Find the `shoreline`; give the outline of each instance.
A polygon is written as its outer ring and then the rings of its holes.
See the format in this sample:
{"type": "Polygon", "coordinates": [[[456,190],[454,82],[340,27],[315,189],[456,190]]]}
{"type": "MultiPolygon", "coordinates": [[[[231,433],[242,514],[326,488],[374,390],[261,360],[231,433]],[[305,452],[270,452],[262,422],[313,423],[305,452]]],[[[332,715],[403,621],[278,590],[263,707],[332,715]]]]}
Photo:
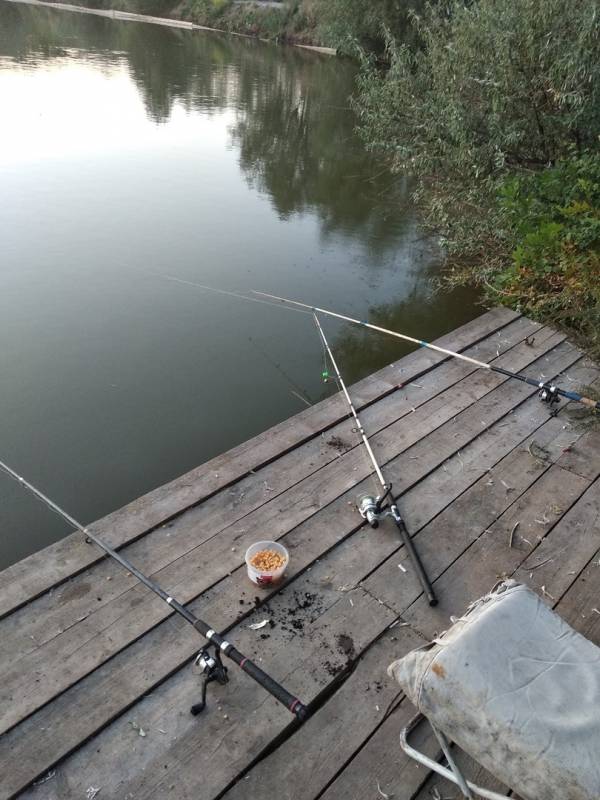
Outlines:
{"type": "MultiPolygon", "coordinates": [[[[255,39],[265,42],[272,42],[272,40],[233,31],[205,26],[185,20],[180,20],[168,17],[160,17],[116,10],[95,9],[68,3],[58,2],[51,2],[51,0],[7,0],[7,2],[50,8],[75,13],[88,14],[126,21],[140,22],[169,27],[174,27],[189,30],[196,30],[219,33],[250,39],[255,39]]],[[[337,56],[337,51],[333,48],[289,42],[285,42],[286,45],[313,51],[326,55],[337,56]]]]}

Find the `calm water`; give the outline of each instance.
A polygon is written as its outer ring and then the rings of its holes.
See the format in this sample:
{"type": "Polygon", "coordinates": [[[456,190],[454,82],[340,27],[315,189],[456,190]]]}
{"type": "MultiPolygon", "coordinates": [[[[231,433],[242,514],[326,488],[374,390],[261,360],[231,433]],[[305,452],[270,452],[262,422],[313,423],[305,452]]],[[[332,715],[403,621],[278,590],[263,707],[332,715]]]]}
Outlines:
{"type": "MultiPolygon", "coordinates": [[[[347,107],[354,66],[316,54],[217,35],[120,22],[0,2],[0,455],[79,518],[89,522],[302,409],[294,384],[316,402],[332,390],[321,383],[322,351],[310,318],[165,281],[163,273],[236,291],[257,288],[325,305],[425,337],[436,337],[479,313],[470,294],[433,296],[428,285],[439,266],[439,256],[418,231],[406,181],[391,181],[379,163],[364,153],[353,132],[355,121],[347,107]]],[[[0,481],[0,568],[68,533],[61,522],[3,477],[0,481]]],[[[401,343],[328,322],[327,327],[348,380],[354,381],[406,352],[401,343]]]]}

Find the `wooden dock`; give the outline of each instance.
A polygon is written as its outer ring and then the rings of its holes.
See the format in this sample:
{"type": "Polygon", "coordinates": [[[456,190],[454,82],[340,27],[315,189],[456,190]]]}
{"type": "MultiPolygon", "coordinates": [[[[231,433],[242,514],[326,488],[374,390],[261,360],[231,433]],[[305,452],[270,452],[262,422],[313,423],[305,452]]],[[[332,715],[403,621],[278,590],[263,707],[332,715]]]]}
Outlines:
{"type": "MultiPolygon", "coordinates": [[[[397,734],[414,711],[385,673],[389,662],[433,636],[504,575],[527,582],[575,628],[600,644],[600,436],[586,410],[568,403],[553,417],[531,387],[422,349],[356,384],[351,391],[376,453],[400,498],[400,507],[439,597],[439,607],[428,607],[392,524],[373,530],[362,524],[353,503],[359,491],[372,488],[369,464],[339,395],[324,401],[94,524],[93,529],[203,618],[311,706],[312,716],[302,725],[232,664],[228,687],[210,685],[208,709],[196,718],[188,710],[199,698],[199,679],[191,665],[202,641],[171,609],[76,533],[3,571],[0,578],[0,798],[236,800],[269,796],[297,800],[411,800],[458,795],[401,754],[397,734]],[[259,538],[281,539],[292,555],[286,583],[277,590],[257,590],[248,583],[244,565],[245,548],[259,538]],[[272,623],[257,631],[248,625],[267,619],[272,623]]],[[[566,388],[599,383],[600,371],[561,334],[506,309],[494,309],[436,343],[535,377],[555,378],[566,388]]],[[[422,731],[423,749],[435,755],[437,745],[422,731]]],[[[467,772],[487,780],[465,759],[467,772]]]]}

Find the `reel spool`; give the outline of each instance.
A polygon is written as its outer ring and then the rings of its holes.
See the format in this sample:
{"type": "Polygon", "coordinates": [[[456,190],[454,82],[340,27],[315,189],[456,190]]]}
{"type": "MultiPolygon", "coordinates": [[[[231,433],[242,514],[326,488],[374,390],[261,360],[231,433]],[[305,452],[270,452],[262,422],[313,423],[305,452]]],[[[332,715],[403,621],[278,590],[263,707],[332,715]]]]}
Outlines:
{"type": "Polygon", "coordinates": [[[364,495],[360,495],[357,499],[357,506],[360,514],[374,530],[379,526],[379,521],[381,514],[380,504],[380,499],[376,498],[371,495],[366,494],[364,495]]]}

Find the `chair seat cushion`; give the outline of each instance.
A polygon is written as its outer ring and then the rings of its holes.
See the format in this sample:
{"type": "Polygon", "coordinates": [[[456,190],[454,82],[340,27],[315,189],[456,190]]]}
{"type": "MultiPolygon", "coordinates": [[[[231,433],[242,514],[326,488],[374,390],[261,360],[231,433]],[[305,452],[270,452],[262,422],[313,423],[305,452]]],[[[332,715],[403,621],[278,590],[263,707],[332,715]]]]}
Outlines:
{"type": "Polygon", "coordinates": [[[435,642],[408,654],[387,668],[415,705],[431,722],[503,783],[528,800],[600,800],[600,648],[576,632],[526,586],[508,580],[471,606],[468,612],[435,642]]]}

